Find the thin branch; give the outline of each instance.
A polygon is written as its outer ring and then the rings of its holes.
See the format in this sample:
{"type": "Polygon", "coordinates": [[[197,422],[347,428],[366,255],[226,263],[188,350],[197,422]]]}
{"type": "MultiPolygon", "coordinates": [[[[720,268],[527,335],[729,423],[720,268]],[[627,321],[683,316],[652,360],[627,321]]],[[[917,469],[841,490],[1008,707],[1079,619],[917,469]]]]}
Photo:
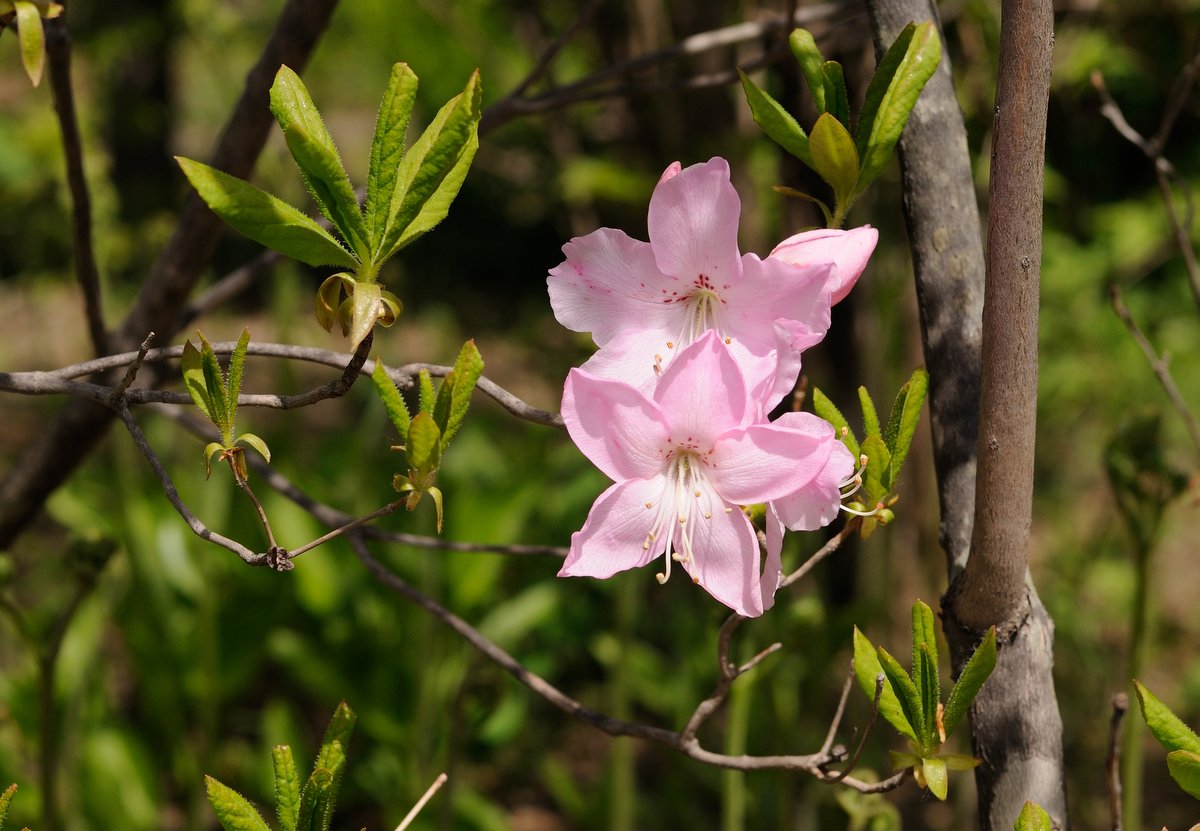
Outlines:
{"type": "Polygon", "coordinates": [[[835,552],[850,535],[855,532],[861,523],[857,517],[851,517],[845,524],[841,530],[797,569],[782,580],[778,589],[785,588],[799,581],[821,562],[835,552]]]}
{"type": "Polygon", "coordinates": [[[174,324],[174,331],[181,331],[197,318],[227,303],[235,297],[255,284],[277,264],[284,259],[283,254],[267,249],[219,279],[192,299],[180,312],[174,324]]]}
{"type": "Polygon", "coordinates": [[[1200,450],[1200,424],[1184,399],[1170,372],[1168,360],[1160,357],[1149,340],[1137,325],[1124,301],[1120,288],[1115,284],[1110,287],[1111,303],[1115,313],[1125,326],[1139,347],[1174,407],[1181,417],[1194,445],[1200,450]]]}
{"type": "Polygon", "coordinates": [[[1129,705],[1128,696],[1122,692],[1113,696],[1109,738],[1109,749],[1106,765],[1108,798],[1112,831],[1122,831],[1122,785],[1120,775],[1120,743],[1121,725],[1129,705]]]}
{"type": "Polygon", "coordinates": [[[883,673],[879,673],[876,677],[876,683],[869,720],[862,732],[854,752],[846,766],[841,772],[832,776],[828,781],[836,783],[844,781],[857,765],[860,759],[868,737],[878,718],[880,704],[885,682],[885,677],[883,673]]]}
{"type": "Polygon", "coordinates": [[[155,334],[151,331],[142,342],[134,360],[129,365],[122,379],[109,395],[108,400],[110,404],[115,403],[123,397],[134,381],[143,364],[155,334]]]}
{"type": "Polygon", "coordinates": [[[551,41],[538,57],[529,73],[507,96],[495,105],[502,109],[507,100],[520,98],[535,83],[544,76],[553,61],[562,50],[595,15],[604,0],[590,0],[580,12],[572,24],[551,41]]]}
{"type": "Polygon", "coordinates": [[[837,731],[840,726],[855,678],[855,665],[852,657],[849,664],[849,670],[840,695],[838,704],[821,748],[821,753],[831,754],[837,731]]]}
{"type": "Polygon", "coordinates": [[[309,543],[288,551],[288,559],[294,559],[304,553],[335,538],[370,522],[380,517],[393,513],[405,504],[408,499],[398,499],[371,513],[345,523],[309,543]]]}
{"type": "Polygon", "coordinates": [[[82,290],[87,327],[95,355],[105,355],[109,350],[109,338],[103,319],[100,281],[93,242],[90,194],[84,170],[82,144],[76,112],[71,73],[71,43],[67,23],[68,11],[45,21],[46,49],[50,84],[62,139],[68,188],[71,196],[73,254],[76,276],[82,290]]]}
{"type": "Polygon", "coordinates": [[[429,801],[445,783],[449,777],[444,772],[439,775],[403,819],[394,831],[404,831],[412,822],[429,801]]]}

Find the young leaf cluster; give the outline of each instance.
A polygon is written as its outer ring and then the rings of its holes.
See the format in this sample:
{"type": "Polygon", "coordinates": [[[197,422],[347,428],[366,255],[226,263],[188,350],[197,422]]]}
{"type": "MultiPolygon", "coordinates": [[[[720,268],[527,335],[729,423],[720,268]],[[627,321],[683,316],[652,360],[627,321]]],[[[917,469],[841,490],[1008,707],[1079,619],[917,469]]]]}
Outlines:
{"type": "Polygon", "coordinates": [[[869,537],[878,525],[888,524],[894,517],[891,506],[896,501],[892,494],[912,442],[928,388],[928,373],[919,367],[900,389],[895,399],[886,425],[881,427],[875,406],[865,386],[859,388],[860,405],[863,413],[864,437],[860,443],[842,413],[819,389],[814,389],[813,406],[816,414],[832,424],[847,447],[860,461],[865,457],[860,498],[846,506],[853,511],[865,514],[859,531],[863,539],[869,537]]]}
{"type": "Polygon", "coordinates": [[[298,209],[247,182],[190,159],[177,159],[187,178],[211,209],[230,226],[264,245],[310,265],[334,265],[346,270],[324,280],[313,304],[318,322],[329,332],[336,321],[356,348],[377,323],[390,327],[402,310],[401,300],[377,284],[378,270],[388,259],[444,219],[465,178],[477,148],[482,96],[478,71],[473,73],[462,92],[445,104],[415,143],[405,151],[405,137],[416,98],[418,78],[405,63],[394,65],[379,108],[371,150],[365,204],[361,208],[331,136],[299,75],[282,65],[270,90],[270,106],[313,200],[336,233],[337,237],[298,209]]]}
{"type": "Polygon", "coordinates": [[[34,87],[39,85],[44,70],[45,60],[45,37],[42,20],[57,18],[63,11],[62,4],[45,0],[0,0],[0,31],[15,20],[21,60],[26,73],[34,87]]]}
{"type": "Polygon", "coordinates": [[[745,94],[754,118],[764,132],[828,183],[833,193],[833,209],[823,201],[794,191],[784,191],[814,202],[821,207],[830,228],[840,228],[852,204],[880,174],[886,166],[919,95],[941,60],[941,42],[936,24],[930,21],[908,24],[880,60],[856,120],[851,118],[842,67],[838,62],[825,60],[808,30],[795,29],[788,41],[812,96],[819,117],[809,133],[773,98],[739,70],[745,94]]]}
{"type": "Polygon", "coordinates": [[[202,333],[197,333],[201,344],[199,351],[189,339],[185,344],[181,362],[184,385],[196,406],[219,430],[222,440],[210,443],[203,449],[207,477],[211,475],[211,464],[214,456],[230,462],[236,476],[245,481],[248,475],[242,444],[250,446],[270,462],[271,455],[266,443],[257,435],[247,432],[235,436],[236,415],[246,355],[250,337],[248,329],[244,329],[230,358],[228,372],[222,369],[211,346],[202,333]]]}
{"type": "Polygon", "coordinates": [[[438,532],[443,528],[443,500],[441,492],[435,485],[436,475],[444,452],[464,421],[472,393],[484,367],[483,360],[472,339],[464,344],[452,369],[436,388],[428,371],[422,369],[418,376],[418,411],[412,415],[399,391],[388,376],[382,361],[377,360],[372,378],[390,419],[403,443],[393,448],[402,451],[407,472],[394,477],[393,484],[397,491],[408,494],[406,508],[413,511],[424,493],[429,493],[436,507],[438,532]]]}
{"type": "Polygon", "coordinates": [[[918,600],[912,608],[912,670],[910,675],[883,647],[876,647],[855,627],[854,632],[854,670],[860,686],[873,700],[878,676],[883,673],[884,681],[879,702],[879,714],[908,739],[910,752],[892,752],[894,769],[912,768],[917,782],[941,800],[946,799],[948,770],[970,770],[980,762],[969,756],[939,753],[941,747],[961,721],[982,685],[994,669],[996,661],[996,637],[994,628],[990,629],[964,667],[945,704],[941,700],[934,616],[929,606],[918,600]]]}
{"type": "MultiPolygon", "coordinates": [[[[0,831],[2,831],[4,823],[10,803],[18,788],[14,782],[0,794],[0,831]]],[[[28,831],[28,829],[23,830],[28,831]]]]}
{"type": "Polygon", "coordinates": [[[1193,731],[1143,685],[1135,680],[1135,687],[1143,716],[1153,735],[1168,752],[1167,758],[1168,770],[1179,786],[1191,796],[1200,799],[1200,737],[1193,731]]]}
{"type": "MultiPolygon", "coordinates": [[[[274,789],[277,820],[281,831],[329,831],[346,761],[346,750],[357,716],[344,701],[335,712],[326,730],[311,773],[302,786],[290,747],[284,745],[276,746],[272,752],[274,771],[274,789]]],[[[224,831],[271,831],[271,827],[249,801],[239,793],[210,776],[206,776],[207,798],[224,831]]]]}

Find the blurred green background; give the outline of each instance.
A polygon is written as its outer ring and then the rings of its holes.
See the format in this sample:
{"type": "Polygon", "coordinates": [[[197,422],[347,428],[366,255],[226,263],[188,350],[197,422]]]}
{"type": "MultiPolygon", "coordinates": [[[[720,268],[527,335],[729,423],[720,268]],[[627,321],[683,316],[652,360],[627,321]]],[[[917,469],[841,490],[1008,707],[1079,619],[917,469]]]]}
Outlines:
{"type": "MultiPolygon", "coordinates": [[[[305,555],[288,575],[250,568],[189,534],[124,432],[114,431],[0,564],[0,784],[21,783],[9,820],[38,828],[215,829],[201,775],[213,774],[269,809],[271,746],[290,742],[305,765],[335,704],[344,698],[360,714],[336,828],[392,828],[441,770],[451,779],[413,827],[428,829],[823,829],[899,827],[881,799],[835,799],[835,790],[787,773],[734,774],[704,767],[654,745],[609,739],[538,700],[437,622],[380,587],[339,541],[305,555]],[[53,708],[61,817],[40,816],[42,707],[53,708]],[[65,625],[52,698],[44,698],[38,658],[65,625]],[[106,566],[93,565],[99,539],[116,545],[106,566]],[[855,826],[847,807],[873,823],[855,826]]],[[[1125,463],[1143,526],[1157,514],[1153,476],[1195,474],[1198,455],[1136,346],[1108,305],[1114,282],[1194,407],[1200,407],[1200,326],[1149,162],[1104,121],[1088,75],[1100,69],[1133,126],[1151,135],[1200,31],[1197,2],[1070,0],[1059,5],[1048,145],[1039,442],[1032,562],[1039,590],[1057,625],[1056,656],[1073,809],[1079,828],[1105,826],[1104,766],[1111,694],[1127,689],[1139,554],[1106,475],[1106,457],[1125,463]]],[[[407,303],[399,325],[376,338],[386,363],[450,362],[464,338],[475,337],[492,378],[536,405],[555,410],[565,372],[589,355],[589,339],[563,330],[551,317],[544,281],[566,240],[606,224],[644,239],[646,200],[666,164],[727,156],[743,201],[742,249],[759,253],[816,218],[770,191],[771,184],[820,189],[755,128],[735,86],[680,91],[680,80],[754,59],[764,45],[754,40],[637,74],[644,91],[518,118],[487,134],[450,219],[388,266],[382,279],[407,303]]],[[[71,0],[69,18],[109,324],[119,319],[168,234],[186,191],[171,154],[204,159],[281,2],[71,0]]],[[[376,549],[387,564],[576,698],[609,712],[678,729],[715,682],[715,636],[724,611],[683,579],[660,588],[646,569],[603,581],[557,581],[552,558],[443,553],[394,546],[376,549]]],[[[897,523],[839,555],[736,636],[735,655],[746,658],[778,639],[785,648],[744,679],[702,738],[714,749],[761,754],[813,752],[820,744],[847,667],[852,623],[883,645],[903,645],[913,598],[934,602],[946,586],[927,433],[923,428],[905,474],[897,523]]],[[[579,3],[357,0],[343,4],[304,75],[356,182],[364,181],[375,106],[393,61],[406,60],[421,78],[417,116],[424,121],[480,67],[489,104],[518,85],[547,43],[576,19],[579,3]]],[[[69,211],[49,89],[28,87],[11,33],[0,44],[0,368],[46,370],[90,357],[70,263],[69,211]]],[[[480,397],[440,476],[450,539],[566,545],[605,483],[561,432],[517,422],[480,397]]],[[[860,383],[884,403],[922,358],[895,166],[850,215],[881,230],[878,252],[855,293],[835,310],[834,332],[806,358],[806,376],[850,413],[860,383]]],[[[390,426],[367,384],[343,399],[294,413],[244,411],[241,424],[269,441],[278,468],[320,500],[362,514],[391,500],[390,426]]],[[[1160,528],[1142,531],[1150,602],[1143,679],[1191,725],[1200,725],[1200,570],[1195,493],[1169,501],[1160,528]]],[[[560,85],[695,33],[784,11],[784,2],[609,0],[553,63],[548,79],[560,85]]],[[[210,340],[232,339],[246,325],[256,339],[345,348],[311,319],[311,294],[327,272],[286,263],[228,308],[198,323],[210,340]]],[[[998,3],[964,0],[940,8],[984,198],[998,36],[998,3]]],[[[253,513],[221,470],[205,483],[199,443],[157,414],[138,415],[185,498],[211,527],[260,547],[253,513]]],[[[862,94],[874,60],[864,8],[845,2],[812,28],[825,53],[845,63],[852,96],[862,94]]],[[[945,806],[907,786],[889,797],[909,828],[968,828],[973,804],[970,776],[957,775],[945,806]]],[[[1160,749],[1147,745],[1147,821],[1184,828],[1198,809],[1168,778],[1160,749]]],[[[5,397],[0,452],[6,467],[61,402],[5,397]]],[[[300,392],[333,376],[312,368],[251,359],[246,391],[300,392]]],[[[1198,97],[1189,94],[1166,153],[1188,183],[1200,178],[1198,97]]],[[[257,166],[255,182],[301,205],[306,197],[277,130],[257,166]]],[[[284,546],[310,540],[324,529],[282,497],[262,493],[284,546]]],[[[812,110],[786,60],[759,78],[811,124],[812,110]]],[[[257,253],[254,243],[228,232],[210,269],[215,279],[257,253]]],[[[882,775],[899,739],[879,728],[863,760],[882,775]]],[[[432,533],[432,508],[382,520],[388,529],[432,533]]],[[[869,703],[856,691],[841,740],[865,722],[869,703]]],[[[822,542],[812,534],[789,542],[789,565],[822,542]]]]}

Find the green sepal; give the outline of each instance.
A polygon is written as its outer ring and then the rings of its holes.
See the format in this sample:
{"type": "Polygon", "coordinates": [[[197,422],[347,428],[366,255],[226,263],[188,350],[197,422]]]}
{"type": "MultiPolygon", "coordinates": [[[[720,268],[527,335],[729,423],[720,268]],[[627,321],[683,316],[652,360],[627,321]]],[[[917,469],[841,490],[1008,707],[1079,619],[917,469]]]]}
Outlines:
{"type": "Polygon", "coordinates": [[[942,802],[946,799],[948,791],[948,779],[946,761],[939,757],[928,757],[922,759],[922,771],[926,786],[930,792],[942,802]]]}
{"type": "Polygon", "coordinates": [[[277,815],[282,831],[296,831],[299,816],[300,794],[300,782],[294,758],[290,746],[280,745],[272,749],[272,755],[274,778],[274,791],[277,815]]]}
{"type": "Polygon", "coordinates": [[[285,65],[279,68],[270,90],[270,109],[283,131],[289,150],[301,172],[311,194],[325,216],[341,233],[361,261],[371,260],[371,247],[353,187],[348,178],[335,145],[307,89],[297,74],[285,65]]]}
{"type": "Polygon", "coordinates": [[[944,709],[942,720],[945,733],[950,736],[967,712],[979,690],[995,668],[997,658],[996,627],[990,627],[982,641],[962,668],[944,709]]]}
{"type": "Polygon", "coordinates": [[[1200,799],[1200,753],[1183,750],[1175,750],[1168,754],[1167,759],[1168,770],[1179,786],[1187,793],[1195,798],[1200,799]]]}
{"type": "Polygon", "coordinates": [[[410,467],[420,475],[427,476],[435,471],[440,464],[441,446],[441,432],[430,413],[422,411],[411,418],[406,445],[406,455],[410,467]]]}
{"type": "Polygon", "coordinates": [[[1150,730],[1167,751],[1184,750],[1193,753],[1200,753],[1200,738],[1164,704],[1143,685],[1135,679],[1134,684],[1144,718],[1150,730]]]}
{"type": "Polygon", "coordinates": [[[1026,801],[1014,825],[1014,831],[1053,831],[1053,823],[1049,814],[1037,804],[1031,801],[1026,801]]]}
{"type": "Polygon", "coordinates": [[[267,247],[312,266],[331,265],[355,269],[359,262],[327,231],[300,210],[247,182],[199,162],[181,157],[175,157],[183,172],[204,202],[225,222],[239,232],[267,247]]]}
{"type": "Polygon", "coordinates": [[[404,155],[400,163],[384,229],[376,256],[376,262],[382,262],[442,220],[459,190],[478,145],[478,125],[482,112],[479,72],[474,71],[462,92],[444,105],[422,135],[404,155]]]}
{"type": "Polygon", "coordinates": [[[926,734],[920,691],[912,679],[891,654],[880,645],[876,649],[881,669],[891,684],[906,719],[913,729],[918,745],[924,745],[923,738],[926,734]]]}
{"type": "Polygon", "coordinates": [[[220,442],[210,442],[205,447],[203,452],[205,462],[206,480],[210,478],[212,466],[212,458],[218,453],[225,450],[225,446],[220,442]]]}
{"type": "Polygon", "coordinates": [[[349,336],[352,349],[356,349],[373,329],[376,323],[380,319],[382,287],[377,283],[356,282],[352,295],[344,301],[340,310],[340,317],[343,327],[343,333],[349,336]]]}
{"type": "Polygon", "coordinates": [[[253,806],[240,794],[210,776],[205,776],[207,797],[224,831],[270,831],[269,826],[253,806]]]}
{"type": "Polygon", "coordinates": [[[13,9],[16,15],[17,31],[20,47],[21,60],[26,73],[34,87],[39,85],[43,73],[45,60],[45,36],[41,16],[36,4],[28,0],[14,0],[13,9]]]}
{"type": "MultiPolygon", "coordinates": [[[[855,676],[863,692],[873,701],[876,687],[876,679],[883,671],[876,649],[866,637],[855,626],[853,636],[855,676]]],[[[910,739],[916,741],[916,733],[885,673],[885,678],[880,697],[878,713],[900,733],[910,739]]]]}
{"type": "Polygon", "coordinates": [[[203,367],[203,361],[200,353],[189,339],[185,343],[181,359],[181,368],[185,388],[196,406],[209,420],[213,419],[203,367]]]}
{"type": "Polygon", "coordinates": [[[839,122],[849,130],[850,120],[849,102],[842,65],[835,61],[827,61],[822,66],[822,73],[826,111],[835,116],[839,122]]]}
{"type": "Polygon", "coordinates": [[[865,385],[858,388],[858,396],[863,415],[864,427],[864,434],[866,438],[882,436],[876,408],[865,385]]]}
{"type": "Polygon", "coordinates": [[[927,393],[929,376],[926,370],[918,368],[901,388],[894,403],[884,435],[884,440],[891,457],[885,483],[889,490],[894,487],[911,445],[919,421],[922,408],[927,393]]]}
{"type": "Polygon", "coordinates": [[[911,614],[912,628],[913,665],[912,676],[919,689],[926,732],[920,743],[933,750],[940,745],[943,739],[938,735],[938,709],[940,701],[940,686],[934,617],[931,608],[918,599],[913,605],[911,614]]]}
{"type": "Polygon", "coordinates": [[[919,25],[911,23],[903,30],[881,60],[869,85],[859,117],[855,143],[861,163],[861,174],[855,190],[862,192],[885,168],[921,91],[936,70],[941,57],[941,41],[937,25],[927,20],[919,25]]]}
{"type": "Polygon", "coordinates": [[[809,139],[805,132],[792,115],[764,90],[757,85],[742,71],[738,70],[744,92],[754,120],[766,135],[810,168],[814,166],[809,146],[809,139]]]}
{"type": "Polygon", "coordinates": [[[420,411],[427,413],[432,415],[435,406],[436,396],[431,377],[427,370],[423,369],[418,372],[418,390],[420,411]]]}
{"type": "Polygon", "coordinates": [[[269,463],[271,459],[271,455],[268,447],[264,440],[255,434],[247,432],[241,434],[235,439],[235,443],[244,443],[252,448],[256,451],[269,463]]]}
{"type": "Polygon", "coordinates": [[[370,155],[366,202],[366,225],[373,249],[377,250],[382,238],[383,227],[394,191],[397,173],[403,155],[407,127],[410,120],[418,86],[417,76],[406,63],[395,63],[378,110],[370,155]]]}
{"type": "Polygon", "coordinates": [[[859,159],[853,140],[845,126],[829,111],[818,118],[812,129],[808,145],[812,158],[812,167],[833,189],[835,196],[835,219],[844,216],[855,196],[855,185],[859,178],[859,159]]]}
{"type": "Polygon", "coordinates": [[[831,424],[835,429],[836,435],[854,455],[856,463],[860,455],[860,446],[846,419],[828,397],[818,389],[814,387],[812,399],[815,414],[831,424]]]}
{"type": "Polygon", "coordinates": [[[352,295],[356,282],[351,275],[344,273],[337,273],[325,279],[319,288],[314,300],[314,313],[319,324],[325,331],[330,332],[335,322],[338,322],[340,309],[343,295],[348,296],[352,295]]]}
{"type": "Polygon", "coordinates": [[[401,394],[387,373],[381,359],[376,359],[375,367],[372,373],[372,379],[378,395],[383,403],[389,419],[397,431],[402,441],[407,438],[411,416],[401,394]]]}
{"type": "Polygon", "coordinates": [[[13,797],[18,789],[17,783],[12,783],[0,795],[0,827],[1,829],[6,818],[8,809],[13,797]]]}
{"type": "Polygon", "coordinates": [[[798,28],[793,31],[789,37],[789,47],[797,61],[808,86],[818,115],[827,112],[825,77],[823,71],[824,59],[811,33],[804,29],[798,28]]]}
{"type": "MultiPolygon", "coordinates": [[[[456,360],[452,374],[454,381],[449,397],[447,417],[442,428],[442,445],[444,450],[461,427],[469,407],[473,391],[484,369],[484,363],[473,339],[465,342],[456,360]]],[[[446,380],[447,385],[450,380],[449,375],[446,380]]]]}

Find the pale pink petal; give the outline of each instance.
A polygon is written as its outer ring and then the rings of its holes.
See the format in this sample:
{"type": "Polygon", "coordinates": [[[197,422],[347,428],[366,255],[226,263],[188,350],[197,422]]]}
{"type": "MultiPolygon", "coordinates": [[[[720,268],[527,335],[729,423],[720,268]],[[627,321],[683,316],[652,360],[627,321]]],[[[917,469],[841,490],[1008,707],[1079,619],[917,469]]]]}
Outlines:
{"type": "Polygon", "coordinates": [[[662,476],[647,480],[634,479],[614,484],[597,498],[582,529],[572,535],[570,551],[557,576],[586,576],[605,578],[621,571],[646,565],[663,552],[666,538],[660,538],[656,543],[646,546],[648,532],[652,529],[656,514],[655,508],[646,508],[647,502],[656,505],[666,489],[666,480],[662,476]]]}
{"type": "Polygon", "coordinates": [[[681,172],[682,168],[681,162],[675,161],[670,164],[664,171],[660,178],[658,185],[676,176],[681,172]]]}
{"type": "Polygon", "coordinates": [[[788,425],[783,427],[776,422],[753,425],[743,430],[734,430],[718,439],[714,451],[706,460],[705,473],[723,498],[742,505],[767,502],[798,491],[811,482],[825,467],[833,442],[832,435],[822,435],[816,430],[788,425]]]}
{"type": "Polygon", "coordinates": [[[757,419],[765,421],[772,410],[793,391],[802,367],[802,353],[807,333],[803,328],[798,332],[799,325],[793,321],[776,320],[773,325],[776,336],[776,348],[766,361],[766,372],[756,366],[745,372],[750,390],[750,400],[758,403],[757,419]]]}
{"type": "Polygon", "coordinates": [[[660,451],[666,440],[669,427],[658,406],[633,387],[620,381],[594,377],[578,369],[571,369],[565,384],[562,405],[562,415],[571,438],[579,448],[597,467],[614,481],[647,478],[661,473],[664,466],[660,451]]]}
{"type": "Polygon", "coordinates": [[[707,452],[716,436],[742,424],[750,408],[746,395],[746,385],[737,362],[716,333],[710,330],[694,343],[682,350],[662,375],[653,396],[669,424],[673,444],[707,452]]]}
{"type": "Polygon", "coordinates": [[[775,247],[769,257],[798,265],[807,265],[830,261],[836,265],[829,284],[833,304],[841,301],[851,290],[863,272],[878,240],[878,231],[869,225],[849,230],[823,229],[804,232],[788,238],[775,247]]]}
{"type": "Polygon", "coordinates": [[[763,570],[761,584],[761,593],[763,600],[764,610],[773,607],[775,594],[783,578],[781,555],[784,533],[784,526],[773,510],[769,508],[765,516],[766,534],[766,557],[763,570]]]}
{"type": "Polygon", "coordinates": [[[842,442],[834,438],[834,430],[832,426],[815,416],[807,413],[786,413],[773,423],[804,429],[819,429],[822,424],[828,431],[830,451],[827,461],[814,478],[806,485],[795,492],[774,500],[772,506],[783,523],[790,529],[796,531],[811,531],[827,525],[836,518],[841,500],[840,485],[852,475],[855,467],[855,458],[842,442]]]}
{"type": "Polygon", "coordinates": [[[796,348],[805,349],[822,340],[830,325],[830,298],[828,287],[832,265],[825,263],[803,267],[793,266],[780,260],[760,260],[756,255],[748,254],[742,257],[742,279],[723,291],[719,322],[723,332],[734,340],[743,342],[752,353],[762,355],[776,347],[775,320],[787,321],[794,338],[796,348]]]}
{"type": "Polygon", "coordinates": [[[739,275],[737,236],[741,201],[731,183],[728,163],[717,156],[708,162],[691,166],[659,183],[651,198],[648,217],[649,238],[659,270],[678,277],[689,286],[702,279],[717,287],[735,281],[739,275]]]}
{"type": "Polygon", "coordinates": [[[550,271],[547,281],[551,305],[559,322],[567,328],[578,332],[591,332],[597,345],[603,346],[618,333],[635,325],[645,327],[672,315],[679,317],[681,305],[670,300],[678,295],[680,280],[659,272],[649,243],[634,240],[620,231],[604,228],[574,239],[562,247],[567,260],[550,271]]]}
{"type": "MultiPolygon", "coordinates": [[[[702,586],[715,598],[739,614],[749,617],[761,615],[764,609],[762,586],[763,578],[759,568],[760,554],[756,535],[750,522],[743,512],[734,505],[722,502],[714,496],[720,508],[707,517],[694,517],[691,523],[691,545],[692,557],[681,563],[693,580],[702,586]]],[[[676,545],[677,550],[687,551],[676,545]]]]}

